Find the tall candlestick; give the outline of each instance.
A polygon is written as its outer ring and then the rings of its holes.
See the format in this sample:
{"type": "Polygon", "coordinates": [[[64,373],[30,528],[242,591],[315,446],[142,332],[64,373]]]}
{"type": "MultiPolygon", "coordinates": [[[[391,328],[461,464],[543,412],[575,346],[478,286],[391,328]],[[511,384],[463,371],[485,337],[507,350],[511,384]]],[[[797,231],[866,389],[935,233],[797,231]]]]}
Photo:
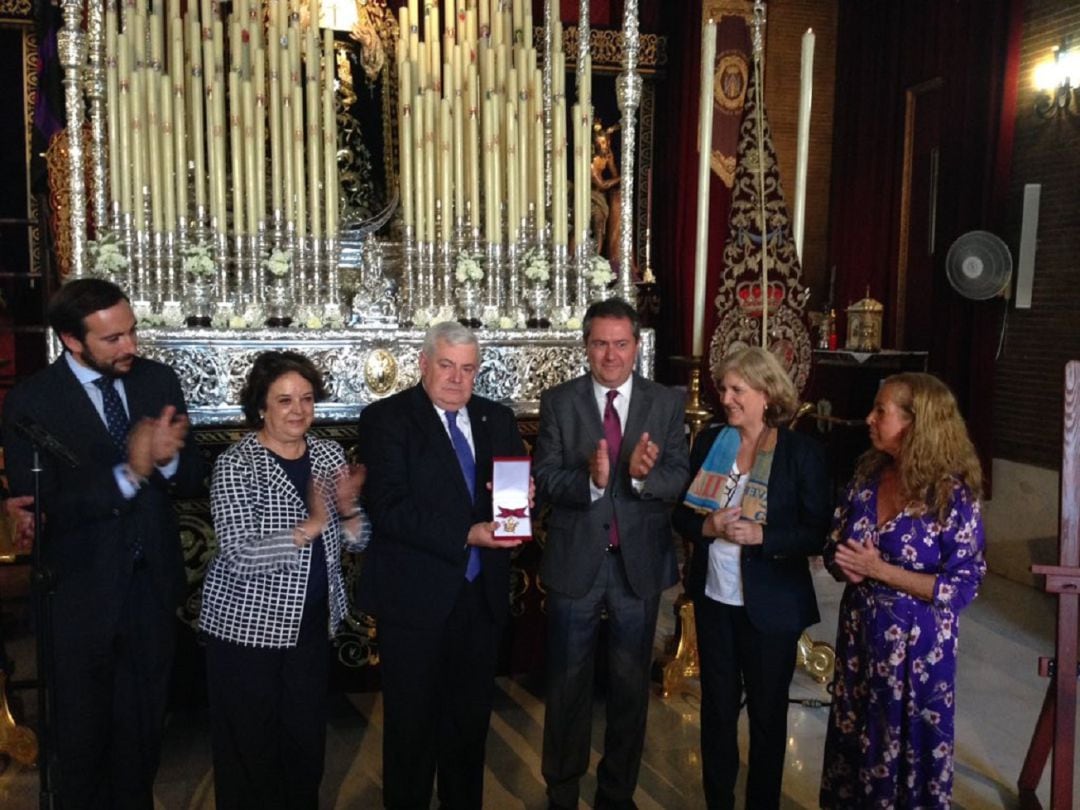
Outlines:
{"type": "Polygon", "coordinates": [[[188,214],[188,173],[185,77],[183,47],[183,25],[178,17],[170,21],[170,41],[172,45],[170,59],[172,118],[175,181],[168,181],[174,183],[177,215],[186,221],[188,214]]]}
{"type": "Polygon", "coordinates": [[[704,344],[704,323],[708,261],[708,228],[711,176],[714,70],[716,42],[716,23],[710,19],[705,24],[702,31],[701,82],[699,101],[699,151],[698,196],[696,228],[693,324],[692,329],[692,352],[694,356],[702,356],[704,344]]]}
{"type": "Polygon", "coordinates": [[[803,260],[803,244],[805,216],[806,182],[807,175],[809,135],[813,80],[813,64],[815,37],[813,29],[807,29],[802,38],[799,105],[798,109],[796,169],[793,215],[793,235],[799,260],[803,260]]]}

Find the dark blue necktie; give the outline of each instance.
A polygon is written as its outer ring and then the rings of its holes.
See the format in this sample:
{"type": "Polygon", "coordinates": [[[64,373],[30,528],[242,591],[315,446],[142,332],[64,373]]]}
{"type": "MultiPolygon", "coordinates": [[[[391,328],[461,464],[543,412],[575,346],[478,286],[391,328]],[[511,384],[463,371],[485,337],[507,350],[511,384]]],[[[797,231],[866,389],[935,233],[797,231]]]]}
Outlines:
{"type": "MultiPolygon", "coordinates": [[[[475,502],[475,482],[476,466],[472,450],[465,436],[458,426],[457,421],[458,412],[447,410],[445,414],[451,440],[471,498],[475,502]]],[[[465,575],[467,580],[471,582],[479,575],[481,568],[480,549],[475,546],[471,546],[465,575]]]]}
{"type": "MultiPolygon", "coordinates": [[[[126,441],[130,426],[130,420],[114,384],[114,379],[106,376],[101,376],[92,381],[102,393],[103,399],[103,408],[108,431],[117,449],[121,459],[126,458],[126,441]]],[[[141,560],[143,556],[143,547],[140,539],[136,537],[132,544],[132,557],[136,560],[141,560]]]]}
{"type": "Polygon", "coordinates": [[[102,393],[103,399],[103,407],[107,428],[111,438],[123,457],[126,453],[126,441],[129,430],[130,421],[121,399],[115,387],[113,377],[101,376],[92,381],[102,393]]]}

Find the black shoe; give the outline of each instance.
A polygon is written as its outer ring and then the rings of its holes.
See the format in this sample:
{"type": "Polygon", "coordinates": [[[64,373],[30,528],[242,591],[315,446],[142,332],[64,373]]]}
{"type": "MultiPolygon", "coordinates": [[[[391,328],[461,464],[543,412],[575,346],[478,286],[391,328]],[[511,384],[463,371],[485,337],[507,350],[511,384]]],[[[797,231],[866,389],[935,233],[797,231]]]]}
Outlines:
{"type": "Polygon", "coordinates": [[[611,799],[599,793],[595,798],[594,810],[637,810],[637,806],[632,799],[617,800],[611,799]]]}

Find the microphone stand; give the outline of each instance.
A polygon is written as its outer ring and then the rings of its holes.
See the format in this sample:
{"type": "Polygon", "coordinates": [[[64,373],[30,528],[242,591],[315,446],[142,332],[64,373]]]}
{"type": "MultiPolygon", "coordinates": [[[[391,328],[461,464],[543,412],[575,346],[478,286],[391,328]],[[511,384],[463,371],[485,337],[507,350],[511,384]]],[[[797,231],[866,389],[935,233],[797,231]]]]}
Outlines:
{"type": "Polygon", "coordinates": [[[39,730],[39,810],[53,810],[56,806],[56,795],[53,788],[53,778],[56,756],[53,749],[53,733],[56,723],[55,695],[51,685],[51,677],[54,667],[52,613],[53,577],[42,552],[43,520],[41,497],[41,450],[45,451],[73,467],[79,467],[79,461],[73,453],[39,424],[28,417],[15,423],[15,427],[29,439],[33,447],[33,507],[34,513],[32,565],[38,627],[36,648],[39,730]]]}

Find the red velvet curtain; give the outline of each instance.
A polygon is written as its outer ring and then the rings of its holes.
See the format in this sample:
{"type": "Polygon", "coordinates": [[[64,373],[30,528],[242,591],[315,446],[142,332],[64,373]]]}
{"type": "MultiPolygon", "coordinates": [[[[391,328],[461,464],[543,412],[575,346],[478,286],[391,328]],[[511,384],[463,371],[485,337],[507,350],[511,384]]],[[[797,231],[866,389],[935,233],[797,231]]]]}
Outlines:
{"type": "MultiPolygon", "coordinates": [[[[925,301],[926,311],[917,319],[926,332],[906,335],[904,348],[927,348],[931,370],[943,377],[955,391],[985,462],[992,454],[990,428],[993,361],[1002,311],[1001,301],[970,302],[954,292],[945,279],[944,259],[950,243],[967,229],[1000,229],[1001,202],[1007,186],[1015,112],[1016,64],[1021,5],[1020,0],[914,0],[902,3],[867,3],[856,0],[840,0],[836,108],[830,226],[830,263],[837,267],[836,304],[841,309],[864,295],[868,285],[893,313],[900,238],[899,222],[904,142],[905,90],[940,78],[939,165],[935,246],[929,288],[907,289],[908,298],[925,301]]],[[[890,323],[885,336],[886,345],[893,345],[890,323]]]]}
{"type": "MultiPolygon", "coordinates": [[[[700,2],[673,3],[665,12],[668,24],[670,63],[666,74],[657,84],[656,135],[656,154],[654,165],[653,255],[655,271],[662,294],[661,314],[657,328],[658,375],[669,382],[684,383],[685,375],[664,361],[672,355],[689,355],[692,344],[695,239],[697,208],[698,132],[700,73],[701,23],[702,12],[700,2]]],[[[731,196],[730,191],[721,181],[713,178],[710,197],[708,290],[715,290],[718,285],[731,196]]],[[[715,307],[710,296],[706,296],[705,347],[716,326],[715,307]]],[[[707,393],[711,393],[711,385],[706,385],[707,393]]]]}

